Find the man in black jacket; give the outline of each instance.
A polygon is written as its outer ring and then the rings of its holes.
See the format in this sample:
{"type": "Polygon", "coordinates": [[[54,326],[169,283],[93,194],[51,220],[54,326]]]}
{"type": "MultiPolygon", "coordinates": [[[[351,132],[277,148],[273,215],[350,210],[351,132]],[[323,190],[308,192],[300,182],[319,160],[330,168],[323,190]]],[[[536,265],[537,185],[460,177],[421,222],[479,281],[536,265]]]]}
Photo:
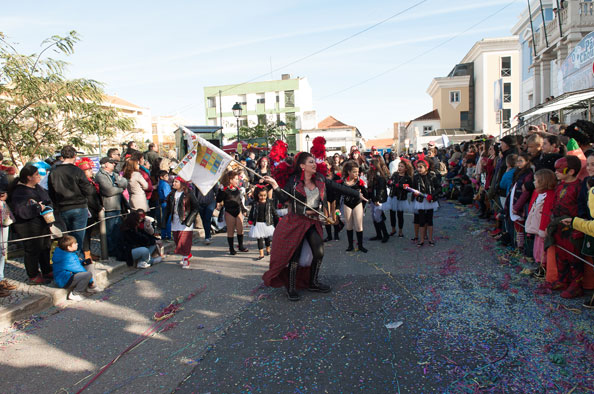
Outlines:
{"type": "MultiPolygon", "coordinates": [[[[82,229],[87,226],[88,215],[87,196],[91,195],[95,192],[93,186],[86,177],[83,171],[75,165],[77,152],[74,147],[67,145],[62,148],[61,153],[63,160],[63,164],[58,165],[50,172],[48,184],[48,193],[54,204],[54,208],[63,220],[67,230],[69,231],[82,229]]],[[[85,230],[82,230],[71,233],[77,240],[80,252],[82,248],[85,230]]]]}

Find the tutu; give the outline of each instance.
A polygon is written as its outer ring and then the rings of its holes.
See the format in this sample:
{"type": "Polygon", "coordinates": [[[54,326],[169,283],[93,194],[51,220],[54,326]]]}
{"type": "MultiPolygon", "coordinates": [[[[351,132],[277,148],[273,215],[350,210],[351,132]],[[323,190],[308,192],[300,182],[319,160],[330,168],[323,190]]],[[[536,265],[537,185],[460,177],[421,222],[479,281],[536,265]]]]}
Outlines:
{"type": "Polygon", "coordinates": [[[272,237],[273,234],[275,229],[272,225],[268,226],[265,222],[258,222],[253,225],[252,226],[249,232],[248,236],[253,239],[272,237]]]}
{"type": "Polygon", "coordinates": [[[408,199],[402,200],[398,200],[398,199],[394,197],[391,202],[391,210],[394,211],[412,212],[413,210],[412,204],[408,199]]]}
{"type": "Polygon", "coordinates": [[[418,212],[418,210],[427,210],[432,209],[436,212],[439,206],[439,205],[437,201],[428,202],[427,199],[423,199],[423,201],[419,202],[415,200],[413,203],[413,208],[415,212],[418,212]]]}

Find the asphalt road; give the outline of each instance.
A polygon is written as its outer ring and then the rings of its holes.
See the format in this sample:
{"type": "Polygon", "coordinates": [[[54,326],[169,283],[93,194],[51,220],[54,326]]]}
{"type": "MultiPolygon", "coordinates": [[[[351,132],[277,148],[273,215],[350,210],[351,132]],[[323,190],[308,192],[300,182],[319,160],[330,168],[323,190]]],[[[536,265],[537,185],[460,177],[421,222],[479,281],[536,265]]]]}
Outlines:
{"type": "Polygon", "coordinates": [[[481,392],[500,393],[586,393],[594,391],[594,328],[591,311],[582,311],[581,300],[562,300],[558,294],[541,294],[536,281],[518,273],[530,264],[498,247],[485,233],[486,225],[468,210],[445,203],[436,216],[436,246],[419,248],[410,242],[412,217],[405,227],[406,238],[392,237],[387,244],[367,241],[369,253],[345,252],[346,240],[328,242],[322,272],[323,279],[334,287],[329,294],[304,293],[301,302],[288,302],[282,289],[260,288],[261,276],[267,266],[267,259],[258,262],[252,241],[250,253],[230,257],[226,252],[224,233],[209,247],[196,243],[192,270],[181,270],[173,259],[123,278],[104,293],[78,303],[68,303],[20,324],[20,328],[6,331],[0,338],[0,378],[3,392],[75,393],[86,385],[115,357],[122,355],[83,391],[91,393],[142,393],[146,392],[221,393],[424,393],[436,392],[467,393],[481,392]],[[152,317],[175,299],[179,308],[169,320],[158,322],[152,317]]]}

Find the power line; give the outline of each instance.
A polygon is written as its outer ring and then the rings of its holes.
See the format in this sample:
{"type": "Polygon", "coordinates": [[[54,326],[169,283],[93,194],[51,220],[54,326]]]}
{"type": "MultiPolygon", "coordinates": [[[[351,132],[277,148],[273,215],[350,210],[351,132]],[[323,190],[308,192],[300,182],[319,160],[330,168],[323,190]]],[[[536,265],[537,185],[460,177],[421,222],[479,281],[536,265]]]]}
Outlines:
{"type": "Polygon", "coordinates": [[[456,34],[424,52],[412,58],[401,63],[382,72],[360,82],[336,92],[320,98],[319,100],[323,100],[337,95],[371,81],[396,70],[434,51],[478,26],[487,20],[498,14],[519,0],[513,0],[513,1],[469,27],[463,31],[456,34]]]}
{"type": "Polygon", "coordinates": [[[296,60],[279,67],[242,83],[234,85],[220,92],[223,93],[238,87],[254,81],[266,76],[271,73],[281,70],[307,59],[326,51],[343,43],[372,29],[382,24],[415,8],[428,1],[429,0],[422,0],[372,25],[349,36],[325,47],[315,51],[296,60]]]}

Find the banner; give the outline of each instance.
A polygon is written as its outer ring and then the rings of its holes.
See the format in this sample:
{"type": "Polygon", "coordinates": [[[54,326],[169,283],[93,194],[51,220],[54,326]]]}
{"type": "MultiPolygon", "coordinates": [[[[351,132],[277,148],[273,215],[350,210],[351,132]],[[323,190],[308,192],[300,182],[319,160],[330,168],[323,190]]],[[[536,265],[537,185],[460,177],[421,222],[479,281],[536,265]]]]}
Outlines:
{"type": "Polygon", "coordinates": [[[204,139],[182,126],[180,126],[184,132],[191,148],[188,153],[178,165],[172,170],[176,175],[189,182],[191,181],[203,194],[207,194],[221,177],[229,164],[233,160],[232,157],[204,139]]]}

